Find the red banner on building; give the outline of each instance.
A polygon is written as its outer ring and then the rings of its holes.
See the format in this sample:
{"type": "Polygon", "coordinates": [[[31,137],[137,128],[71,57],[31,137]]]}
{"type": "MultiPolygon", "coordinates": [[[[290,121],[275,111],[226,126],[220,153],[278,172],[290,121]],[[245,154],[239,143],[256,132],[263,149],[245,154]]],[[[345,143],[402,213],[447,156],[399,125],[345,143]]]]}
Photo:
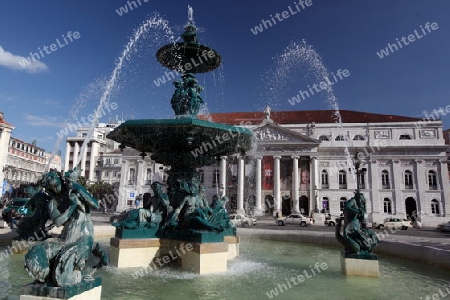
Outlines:
{"type": "Polygon", "coordinates": [[[272,156],[264,156],[262,160],[262,189],[265,190],[273,190],[273,175],[274,177],[273,170],[274,162],[272,156]]]}

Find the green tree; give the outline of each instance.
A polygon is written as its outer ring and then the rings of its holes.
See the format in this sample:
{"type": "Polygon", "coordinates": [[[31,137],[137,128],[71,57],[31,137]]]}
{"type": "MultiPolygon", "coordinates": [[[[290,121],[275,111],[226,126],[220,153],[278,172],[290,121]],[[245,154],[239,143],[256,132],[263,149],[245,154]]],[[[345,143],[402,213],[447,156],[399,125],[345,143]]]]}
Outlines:
{"type": "MultiPolygon", "coordinates": [[[[98,200],[104,202],[110,202],[112,197],[113,194],[114,196],[114,187],[113,185],[106,182],[100,181],[101,182],[96,182],[87,187],[88,191],[98,200]]],[[[113,203],[107,203],[110,205],[113,203]]]]}
{"type": "Polygon", "coordinates": [[[77,181],[78,183],[82,185],[86,188],[88,189],[87,182],[87,181],[86,177],[82,176],[80,176],[77,181]]]}

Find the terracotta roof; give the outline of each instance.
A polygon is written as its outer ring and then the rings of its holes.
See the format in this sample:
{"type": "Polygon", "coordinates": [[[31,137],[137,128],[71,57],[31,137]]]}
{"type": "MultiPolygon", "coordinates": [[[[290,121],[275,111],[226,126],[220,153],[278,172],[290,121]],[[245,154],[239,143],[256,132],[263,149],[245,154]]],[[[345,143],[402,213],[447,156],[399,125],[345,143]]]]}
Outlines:
{"type": "MultiPolygon", "coordinates": [[[[306,110],[302,111],[272,111],[270,115],[271,119],[276,123],[281,124],[308,124],[313,122],[318,123],[335,123],[335,116],[333,110],[306,110]]],[[[340,110],[340,113],[343,123],[369,123],[392,122],[413,122],[422,120],[423,119],[403,116],[378,114],[346,110],[340,110]]],[[[234,125],[244,123],[256,125],[261,123],[265,117],[265,112],[232,112],[230,113],[218,113],[210,114],[210,116],[198,116],[202,119],[210,119],[211,121],[225,124],[234,125]]]]}
{"type": "Polygon", "coordinates": [[[8,123],[8,122],[5,121],[3,116],[3,112],[0,111],[0,124],[3,124],[9,127],[13,127],[13,125],[8,123]]]}

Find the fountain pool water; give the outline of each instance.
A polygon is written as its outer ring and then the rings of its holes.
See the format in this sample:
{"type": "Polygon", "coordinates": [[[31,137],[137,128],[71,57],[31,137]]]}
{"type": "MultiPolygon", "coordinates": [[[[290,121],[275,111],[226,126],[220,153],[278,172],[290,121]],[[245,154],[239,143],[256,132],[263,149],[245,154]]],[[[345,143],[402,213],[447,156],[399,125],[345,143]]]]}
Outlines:
{"type": "MultiPolygon", "coordinates": [[[[326,299],[331,297],[335,300],[354,299],[376,299],[424,299],[450,286],[450,272],[436,269],[428,266],[382,256],[380,267],[381,277],[377,279],[364,277],[347,277],[340,273],[340,252],[335,248],[296,243],[250,239],[243,239],[241,243],[241,256],[230,262],[228,272],[204,276],[167,269],[160,269],[135,278],[141,268],[119,269],[108,267],[96,273],[103,279],[102,300],[122,300],[156,299],[160,300],[197,299],[201,300],[218,299],[270,299],[268,294],[280,284],[285,284],[288,289],[283,288],[283,292],[277,296],[272,293],[272,299],[326,299]],[[305,269],[311,277],[311,268],[317,263],[325,263],[328,268],[297,285],[291,283],[291,289],[285,281],[304,273],[305,269]]],[[[0,261],[0,291],[1,299],[19,299],[16,295],[23,285],[29,283],[29,278],[23,268],[23,255],[17,254],[0,261]]],[[[103,249],[109,250],[108,239],[100,240],[103,249]]]]}

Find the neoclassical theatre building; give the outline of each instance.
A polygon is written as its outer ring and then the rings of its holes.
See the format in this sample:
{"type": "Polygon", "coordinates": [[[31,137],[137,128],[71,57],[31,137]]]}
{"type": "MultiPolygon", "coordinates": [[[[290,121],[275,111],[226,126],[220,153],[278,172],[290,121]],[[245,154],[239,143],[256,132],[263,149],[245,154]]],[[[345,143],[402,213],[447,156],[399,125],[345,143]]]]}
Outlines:
{"type": "MultiPolygon", "coordinates": [[[[222,113],[209,115],[207,119],[220,123],[247,127],[254,132],[255,145],[252,151],[218,159],[216,164],[198,170],[209,201],[215,195],[224,193],[229,197],[228,208],[230,212],[243,212],[253,215],[300,212],[305,214],[326,213],[336,216],[340,215],[346,200],[353,196],[358,181],[366,200],[368,222],[379,221],[391,216],[406,218],[420,217],[424,225],[433,226],[444,221],[449,216],[446,205],[448,201],[450,188],[445,144],[441,121],[425,120],[416,118],[341,110],[342,125],[336,123],[336,113],[330,110],[267,112],[222,113]],[[362,162],[362,174],[357,178],[352,169],[352,160],[356,153],[362,162]]],[[[118,188],[117,210],[122,210],[132,206],[136,197],[151,196],[150,182],[166,180],[165,172],[170,168],[152,162],[149,156],[140,157],[138,151],[120,151],[104,148],[96,158],[95,179],[115,183],[118,188]]],[[[219,146],[224,139],[240,137],[231,135],[215,138],[192,151],[193,156],[219,146]]]]}
{"type": "MultiPolygon", "coordinates": [[[[341,110],[342,125],[336,124],[336,113],[330,110],[269,112],[211,114],[210,118],[215,122],[246,126],[254,132],[256,145],[252,152],[230,157],[222,157],[217,165],[201,169],[202,179],[209,196],[224,187],[230,201],[230,210],[254,215],[298,212],[309,214],[313,212],[327,213],[338,216],[342,212],[345,201],[351,197],[357,187],[357,179],[365,197],[369,222],[382,220],[390,216],[420,218],[425,225],[433,225],[443,222],[444,217],[449,217],[446,207],[450,191],[448,173],[446,150],[441,121],[431,121],[415,118],[341,110]],[[357,177],[352,168],[352,160],[356,156],[363,162],[361,174],[357,177]]],[[[204,144],[204,151],[211,146],[204,144]]],[[[220,143],[216,141],[215,145],[220,148],[220,143]]]]}

